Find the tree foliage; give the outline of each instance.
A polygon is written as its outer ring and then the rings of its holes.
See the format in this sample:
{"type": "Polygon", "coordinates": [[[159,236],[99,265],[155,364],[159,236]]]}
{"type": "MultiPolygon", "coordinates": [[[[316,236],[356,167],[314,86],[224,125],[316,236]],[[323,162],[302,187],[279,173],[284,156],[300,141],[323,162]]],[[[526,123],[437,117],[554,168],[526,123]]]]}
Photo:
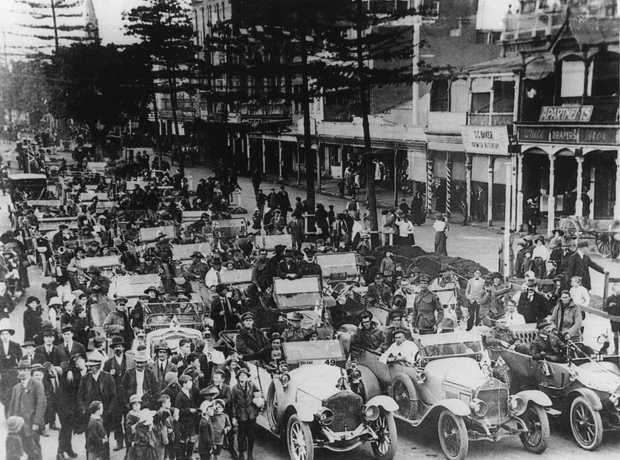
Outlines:
{"type": "Polygon", "coordinates": [[[7,110],[13,110],[29,114],[29,118],[32,125],[36,126],[39,121],[47,111],[46,103],[48,92],[45,80],[45,68],[43,63],[39,60],[23,61],[14,62],[10,70],[3,68],[3,72],[2,107],[7,110]]]}
{"type": "Polygon", "coordinates": [[[121,49],[114,45],[86,44],[80,43],[67,47],[63,47],[51,58],[51,62],[46,69],[46,80],[49,91],[48,107],[52,114],[61,119],[70,119],[88,126],[94,143],[100,145],[113,127],[128,118],[138,117],[145,110],[150,96],[151,78],[149,62],[145,60],[135,45],[121,49]]]}

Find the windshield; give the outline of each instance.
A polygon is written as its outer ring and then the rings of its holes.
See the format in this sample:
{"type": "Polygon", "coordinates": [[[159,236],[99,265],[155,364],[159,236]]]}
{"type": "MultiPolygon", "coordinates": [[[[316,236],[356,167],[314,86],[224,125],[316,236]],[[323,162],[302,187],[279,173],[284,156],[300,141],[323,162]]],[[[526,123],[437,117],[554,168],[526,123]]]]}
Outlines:
{"type": "Polygon", "coordinates": [[[326,278],[341,279],[355,278],[358,274],[357,254],[353,252],[349,253],[316,254],[316,263],[321,266],[323,276],[326,278]]]}
{"type": "Polygon", "coordinates": [[[168,303],[149,303],[144,305],[144,311],[146,315],[152,314],[175,313],[194,313],[198,314],[203,312],[203,306],[202,302],[172,302],[168,303]]]}
{"type": "Polygon", "coordinates": [[[419,346],[421,357],[435,357],[461,355],[478,354],[482,352],[482,345],[481,338],[478,332],[454,332],[456,333],[435,334],[419,336],[419,346]]]}
{"type": "Polygon", "coordinates": [[[288,311],[313,308],[317,306],[322,298],[322,293],[319,284],[319,279],[315,276],[292,280],[284,279],[274,279],[274,298],[279,309],[283,311],[288,311]]]}
{"type": "Polygon", "coordinates": [[[322,341],[299,342],[285,342],[283,345],[284,353],[289,364],[329,364],[333,365],[345,359],[344,353],[341,345],[338,340],[320,340],[322,341]]]}

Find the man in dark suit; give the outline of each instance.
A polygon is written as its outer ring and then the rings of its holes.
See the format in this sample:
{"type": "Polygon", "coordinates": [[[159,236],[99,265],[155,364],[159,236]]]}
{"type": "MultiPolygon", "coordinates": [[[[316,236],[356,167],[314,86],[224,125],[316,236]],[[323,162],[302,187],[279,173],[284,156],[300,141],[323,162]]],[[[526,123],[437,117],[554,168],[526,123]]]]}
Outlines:
{"type": "Polygon", "coordinates": [[[276,196],[276,206],[281,210],[284,221],[286,222],[287,218],[287,214],[291,206],[290,199],[288,193],[285,189],[285,185],[282,185],[279,191],[276,196]]]}
{"type": "Polygon", "coordinates": [[[180,455],[176,458],[191,458],[193,453],[194,444],[193,439],[199,419],[198,411],[197,407],[198,403],[193,392],[193,382],[190,376],[186,375],[182,375],[179,379],[179,383],[181,386],[181,391],[177,394],[174,406],[179,410],[179,427],[180,431],[179,438],[179,448],[178,452],[180,455]]]}
{"type": "Polygon", "coordinates": [[[79,411],[82,415],[87,412],[90,405],[93,401],[100,401],[103,405],[103,413],[102,417],[104,426],[108,434],[112,429],[112,421],[111,410],[114,406],[116,397],[116,388],[112,376],[106,372],[101,371],[103,362],[101,355],[95,352],[91,356],[86,363],[88,372],[81,380],[78,392],[78,403],[79,411]]]}
{"type": "Polygon", "coordinates": [[[294,261],[294,253],[291,249],[287,249],[284,254],[284,261],[280,262],[277,267],[276,272],[277,276],[283,279],[297,279],[303,276],[301,269],[294,261]]]}
{"type": "Polygon", "coordinates": [[[85,360],[87,358],[85,349],[83,345],[73,340],[74,327],[69,323],[62,326],[62,334],[63,342],[55,347],[59,357],[60,363],[68,362],[71,356],[77,354],[81,355],[85,360]]]}
{"type": "Polygon", "coordinates": [[[123,377],[122,384],[124,391],[125,401],[125,406],[129,407],[129,398],[133,395],[139,395],[142,399],[142,408],[156,410],[158,406],[158,400],[160,393],[160,386],[154,373],[146,366],[148,359],[147,351],[139,351],[135,357],[135,367],[128,370],[123,377]]]}
{"type": "Polygon", "coordinates": [[[176,365],[170,361],[171,350],[166,341],[162,340],[156,345],[154,349],[156,356],[156,360],[150,364],[150,369],[155,375],[159,385],[162,390],[165,388],[165,377],[167,373],[172,372],[177,373],[178,369],[176,365]]]}
{"type": "Polygon", "coordinates": [[[519,298],[517,308],[517,312],[523,316],[526,323],[538,323],[551,313],[548,304],[546,297],[535,290],[536,284],[536,280],[528,280],[527,288],[525,292],[522,292],[519,298]]]}
{"type": "Polygon", "coordinates": [[[104,362],[103,371],[111,375],[114,381],[117,395],[114,405],[111,409],[112,425],[114,432],[114,436],[117,444],[114,450],[117,451],[122,449],[124,443],[123,418],[127,411],[125,404],[126,397],[124,393],[122,381],[127,371],[135,366],[134,360],[131,356],[127,356],[124,352],[125,345],[122,337],[115,336],[111,338],[110,347],[113,351],[113,356],[104,362]]]}
{"type": "Polygon", "coordinates": [[[218,337],[220,332],[225,330],[236,329],[238,321],[236,310],[231,301],[226,295],[228,291],[228,287],[222,283],[216,286],[216,295],[213,299],[211,305],[211,312],[210,316],[214,323],[214,327],[213,327],[215,336],[218,337]]]}
{"type": "Polygon", "coordinates": [[[60,366],[61,361],[59,352],[54,345],[56,337],[55,331],[52,329],[45,329],[43,332],[43,338],[44,344],[35,348],[34,361],[35,364],[43,364],[48,362],[55,366],[60,366]]]}
{"type": "Polygon", "coordinates": [[[18,374],[16,368],[22,357],[23,352],[19,344],[9,339],[14,335],[15,331],[11,326],[9,317],[0,319],[0,403],[4,406],[5,419],[8,419],[8,411],[14,385],[18,382],[18,374]]]}
{"type": "Polygon", "coordinates": [[[254,314],[250,312],[247,312],[242,315],[241,319],[243,326],[236,338],[236,350],[240,355],[245,356],[256,353],[269,346],[269,342],[263,332],[254,326],[254,314]]]}
{"type": "Polygon", "coordinates": [[[591,289],[591,280],[589,270],[591,268],[603,274],[608,273],[604,268],[592,261],[588,255],[583,252],[588,246],[588,241],[580,241],[578,244],[577,251],[569,257],[566,270],[566,279],[569,280],[575,276],[580,276],[582,279],[582,285],[589,290],[591,289]]]}
{"type": "Polygon", "coordinates": [[[28,460],[42,460],[42,455],[40,441],[40,434],[46,424],[44,420],[46,405],[46,399],[44,387],[42,382],[32,379],[30,375],[30,366],[22,361],[18,367],[18,377],[20,381],[13,387],[8,416],[21,416],[24,420],[23,428],[19,433],[22,442],[24,451],[28,456],[28,460]]]}

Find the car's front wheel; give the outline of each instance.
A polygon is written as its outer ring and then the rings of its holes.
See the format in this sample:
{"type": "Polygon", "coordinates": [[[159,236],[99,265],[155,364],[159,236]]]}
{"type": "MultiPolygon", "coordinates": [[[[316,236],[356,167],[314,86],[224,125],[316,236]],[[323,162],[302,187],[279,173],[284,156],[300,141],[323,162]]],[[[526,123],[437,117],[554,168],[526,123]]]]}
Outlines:
{"type": "Polygon", "coordinates": [[[378,437],[376,441],[371,442],[371,446],[375,457],[379,460],[391,460],[395,457],[397,449],[398,439],[396,424],[392,413],[384,410],[385,409],[380,409],[380,416],[370,425],[378,437]]]}
{"type": "Polygon", "coordinates": [[[293,460],[314,460],[314,452],[313,437],[308,423],[301,421],[297,414],[293,414],[288,420],[287,429],[287,441],[290,459],[293,460]]]}
{"type": "Polygon", "coordinates": [[[418,410],[418,401],[417,392],[409,376],[403,373],[400,373],[395,376],[391,387],[392,393],[392,397],[399,406],[398,415],[410,420],[414,420],[417,418],[418,410]]]}
{"type": "Polygon", "coordinates": [[[446,409],[441,412],[438,422],[438,435],[441,447],[446,457],[450,460],[464,460],[467,456],[469,443],[466,426],[463,417],[454,414],[446,409]]]}
{"type": "Polygon", "coordinates": [[[538,454],[542,453],[547,449],[550,432],[549,421],[546,411],[539,405],[531,403],[521,418],[524,422],[528,431],[520,434],[521,441],[526,450],[538,454]]]}
{"type": "Polygon", "coordinates": [[[575,439],[581,448],[591,451],[595,450],[600,446],[603,436],[603,429],[602,420],[599,412],[593,408],[591,404],[582,395],[573,400],[570,410],[570,423],[572,432],[575,439]]]}

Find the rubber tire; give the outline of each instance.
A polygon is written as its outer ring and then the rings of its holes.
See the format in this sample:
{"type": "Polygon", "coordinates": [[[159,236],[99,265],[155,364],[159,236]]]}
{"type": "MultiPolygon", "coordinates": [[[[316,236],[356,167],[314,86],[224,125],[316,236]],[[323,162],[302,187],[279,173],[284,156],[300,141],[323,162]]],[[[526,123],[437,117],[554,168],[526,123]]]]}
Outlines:
{"type": "Polygon", "coordinates": [[[463,417],[454,414],[445,408],[439,415],[437,427],[439,440],[442,450],[447,459],[452,460],[463,460],[467,457],[468,451],[469,441],[466,426],[463,417]],[[445,439],[442,433],[442,425],[450,420],[452,420],[460,445],[457,453],[452,456],[447,450],[445,439]]]}
{"type": "Polygon", "coordinates": [[[300,420],[297,414],[293,414],[289,419],[287,425],[286,437],[290,460],[314,460],[314,451],[313,438],[309,424],[300,420]],[[305,457],[295,453],[291,441],[291,437],[293,429],[298,429],[303,437],[306,445],[306,450],[305,457]]]}
{"type": "Polygon", "coordinates": [[[404,418],[411,420],[415,420],[418,412],[418,398],[416,389],[410,377],[403,373],[400,373],[395,376],[391,386],[391,396],[399,406],[397,413],[404,418]],[[403,411],[400,402],[403,399],[408,399],[410,407],[408,411],[403,411]],[[405,390],[406,394],[396,394],[394,390],[397,385],[402,387],[405,390]]]}
{"type": "Polygon", "coordinates": [[[377,460],[393,460],[397,452],[398,444],[398,438],[397,429],[393,413],[391,413],[380,407],[380,417],[371,425],[376,432],[379,432],[383,430],[387,430],[387,435],[390,440],[390,445],[387,451],[382,454],[379,450],[377,443],[371,442],[372,451],[377,460]],[[382,420],[383,424],[379,425],[382,420]]]}
{"type": "Polygon", "coordinates": [[[520,438],[523,445],[527,451],[537,454],[543,453],[547,448],[550,435],[550,427],[547,413],[542,407],[534,403],[530,403],[526,411],[521,418],[524,419],[524,422],[528,423],[527,416],[531,414],[530,418],[535,417],[534,423],[539,423],[539,430],[541,434],[541,440],[535,445],[528,443],[525,433],[520,433],[520,438]]]}
{"type": "Polygon", "coordinates": [[[575,440],[580,447],[585,450],[592,451],[596,450],[601,444],[603,437],[603,426],[600,413],[591,406],[587,399],[582,396],[578,396],[572,401],[569,414],[569,419],[572,433],[575,440]],[[583,407],[588,411],[589,411],[594,422],[595,432],[594,440],[589,444],[584,443],[576,432],[574,425],[575,423],[574,417],[575,415],[575,411],[579,406],[583,407]]]}
{"type": "Polygon", "coordinates": [[[282,404],[284,397],[284,391],[281,381],[274,377],[268,389],[266,404],[266,417],[269,423],[270,429],[276,433],[280,425],[283,413],[283,409],[279,408],[279,404],[282,404]]]}

